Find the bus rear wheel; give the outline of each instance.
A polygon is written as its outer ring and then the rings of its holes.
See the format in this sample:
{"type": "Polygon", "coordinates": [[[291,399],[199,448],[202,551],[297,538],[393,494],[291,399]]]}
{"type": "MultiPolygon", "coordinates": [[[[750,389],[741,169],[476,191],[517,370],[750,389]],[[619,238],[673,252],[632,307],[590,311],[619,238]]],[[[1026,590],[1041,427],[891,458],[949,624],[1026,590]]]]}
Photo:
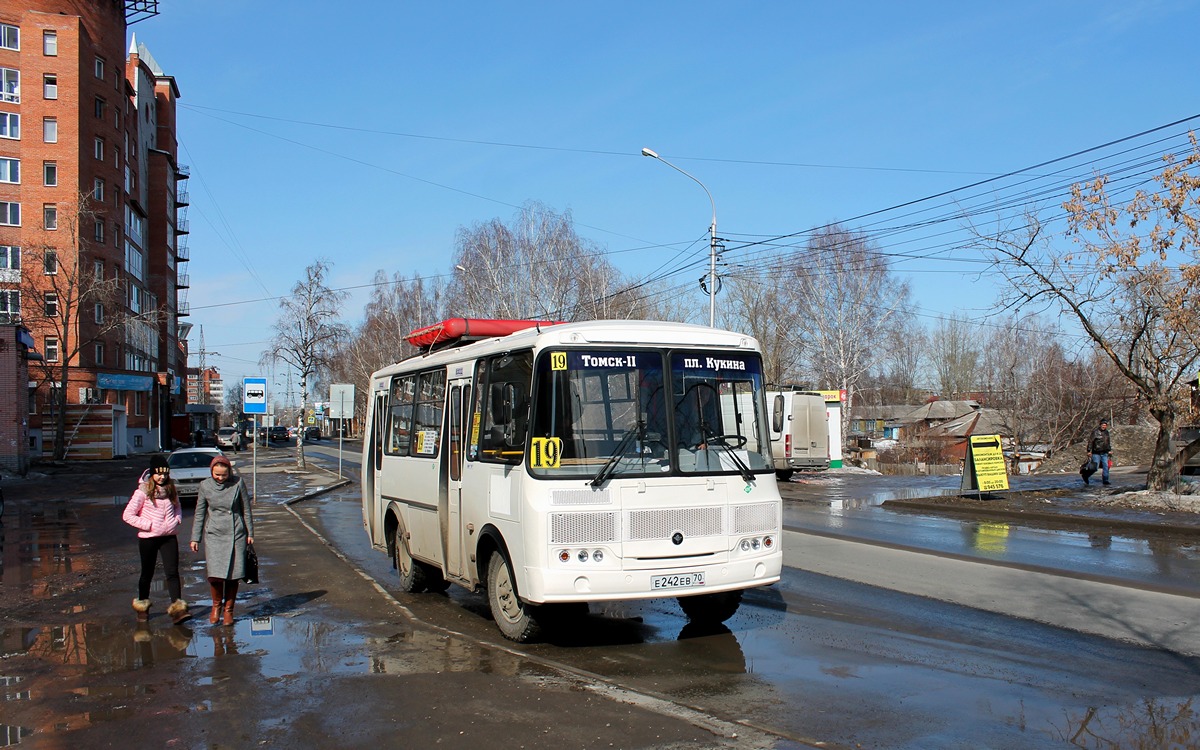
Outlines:
{"type": "Polygon", "coordinates": [[[489,558],[487,576],[487,590],[489,606],[494,620],[503,635],[510,640],[523,643],[535,639],[540,633],[541,627],[535,615],[535,607],[519,600],[511,565],[503,553],[497,551],[489,558]]]}
{"type": "Polygon", "coordinates": [[[730,591],[682,597],[678,597],[677,601],[683,611],[690,621],[698,623],[723,623],[736,613],[740,605],[743,595],[743,590],[730,591]]]}

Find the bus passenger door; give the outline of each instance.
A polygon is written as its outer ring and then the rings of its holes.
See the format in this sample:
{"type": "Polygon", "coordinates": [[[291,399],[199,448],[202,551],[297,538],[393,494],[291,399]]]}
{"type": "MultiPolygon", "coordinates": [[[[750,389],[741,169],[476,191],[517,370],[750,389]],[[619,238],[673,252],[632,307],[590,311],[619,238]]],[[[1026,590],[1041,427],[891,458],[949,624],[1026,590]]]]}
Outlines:
{"type": "Polygon", "coordinates": [[[387,422],[387,393],[381,392],[376,394],[368,414],[367,433],[364,438],[364,446],[360,474],[364,526],[372,543],[376,545],[388,543],[383,537],[383,530],[378,527],[381,502],[380,470],[382,465],[383,437],[387,422]]]}
{"type": "Polygon", "coordinates": [[[447,425],[449,433],[448,448],[445,453],[446,461],[446,480],[448,500],[445,545],[446,574],[455,577],[463,576],[462,482],[465,457],[466,426],[465,421],[470,402],[470,379],[451,380],[447,404],[447,425]]]}

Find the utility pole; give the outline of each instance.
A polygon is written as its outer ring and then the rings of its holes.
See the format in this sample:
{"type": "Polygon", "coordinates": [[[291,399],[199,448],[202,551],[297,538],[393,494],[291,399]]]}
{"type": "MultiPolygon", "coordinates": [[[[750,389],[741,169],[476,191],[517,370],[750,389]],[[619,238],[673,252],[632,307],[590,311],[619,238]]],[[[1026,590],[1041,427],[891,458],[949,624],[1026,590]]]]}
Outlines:
{"type": "Polygon", "coordinates": [[[199,342],[200,346],[199,350],[195,353],[198,357],[197,384],[197,395],[198,403],[207,405],[210,401],[210,395],[204,379],[204,374],[207,369],[207,355],[220,356],[218,352],[206,350],[203,325],[199,325],[199,342]]]}

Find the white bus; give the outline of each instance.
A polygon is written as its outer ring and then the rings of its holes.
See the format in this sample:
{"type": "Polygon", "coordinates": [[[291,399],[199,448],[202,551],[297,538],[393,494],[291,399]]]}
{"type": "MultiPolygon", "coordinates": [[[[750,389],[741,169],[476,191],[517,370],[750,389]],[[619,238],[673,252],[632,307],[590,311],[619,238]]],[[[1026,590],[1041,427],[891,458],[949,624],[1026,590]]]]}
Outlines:
{"type": "Polygon", "coordinates": [[[780,578],[782,508],[773,470],[758,343],[750,336],[698,326],[649,321],[598,321],[563,324],[453,319],[410,334],[409,340],[427,352],[373,373],[362,465],[363,518],[373,546],[391,555],[404,591],[444,590],[450,582],[486,592],[493,618],[505,636],[519,642],[534,638],[556,612],[586,610],[586,602],[674,596],[693,621],[723,622],[737,611],[744,589],[771,584],[780,578]]]}

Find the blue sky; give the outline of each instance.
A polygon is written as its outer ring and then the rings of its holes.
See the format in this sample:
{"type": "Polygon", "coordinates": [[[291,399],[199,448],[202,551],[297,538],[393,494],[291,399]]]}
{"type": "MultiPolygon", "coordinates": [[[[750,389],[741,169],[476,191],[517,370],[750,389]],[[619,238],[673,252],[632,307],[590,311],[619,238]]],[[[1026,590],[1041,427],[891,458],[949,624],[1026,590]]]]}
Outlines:
{"type": "MultiPolygon", "coordinates": [[[[228,383],[257,373],[279,302],[315,257],[332,259],[334,287],[368,284],[375,271],[446,275],[458,228],[498,217],[507,221],[529,200],[572,214],[579,234],[605,248],[616,267],[633,276],[651,273],[666,261],[706,263],[710,204],[699,186],[639,153],[647,146],[703,182],[712,194],[730,263],[752,266],[761,257],[746,241],[800,233],[831,221],[851,219],[1063,156],[1200,113],[1194,50],[1200,5],[1190,2],[1092,2],[918,3],[700,2],[454,3],[168,0],[158,16],[130,29],[178,84],[180,161],[190,166],[192,348],[199,349],[199,325],[228,383]]],[[[912,280],[915,301],[926,316],[986,311],[994,292],[970,252],[943,250],[932,258],[897,258],[893,270],[912,280]]],[[[1009,178],[932,202],[848,223],[870,229],[896,227],[912,209],[968,205],[1033,189],[1009,178]]],[[[945,222],[923,232],[884,232],[877,239],[883,250],[924,255],[962,240],[961,222],[945,222]]],[[[1076,175],[1105,165],[1105,151],[1069,162],[1076,175]]],[[[366,293],[357,290],[345,308],[348,324],[358,320],[366,293]]],[[[692,284],[700,273],[689,266],[668,283],[692,284]]],[[[1178,137],[1186,124],[1157,134],[1178,137]]],[[[1132,144],[1151,150],[1148,136],[1132,144]]]]}

